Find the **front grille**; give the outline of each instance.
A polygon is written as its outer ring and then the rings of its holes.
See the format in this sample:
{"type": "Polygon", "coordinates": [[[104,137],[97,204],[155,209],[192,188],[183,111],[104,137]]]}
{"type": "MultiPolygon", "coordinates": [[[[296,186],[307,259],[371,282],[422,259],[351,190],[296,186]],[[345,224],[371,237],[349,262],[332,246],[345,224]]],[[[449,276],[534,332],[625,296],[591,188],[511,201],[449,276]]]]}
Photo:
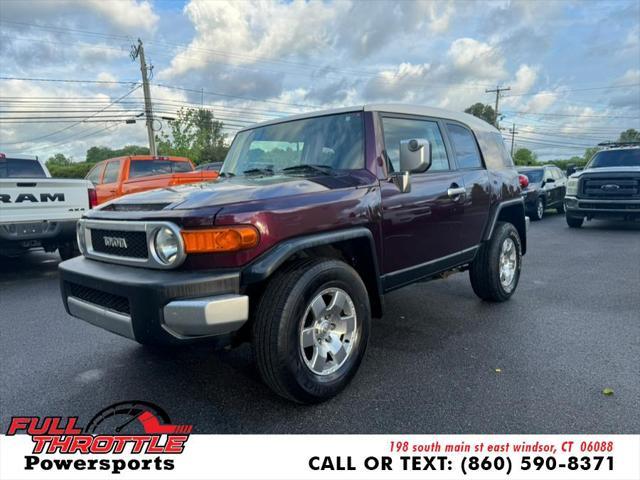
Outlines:
{"type": "Polygon", "coordinates": [[[92,247],[95,252],[124,257],[139,258],[144,259],[148,258],[148,250],[146,233],[142,231],[123,231],[113,230],[91,229],[91,237],[92,247]]]}
{"type": "Polygon", "coordinates": [[[603,199],[613,199],[636,198],[640,197],[640,178],[602,177],[585,177],[582,182],[582,193],[584,197],[603,199]]]}
{"type": "Polygon", "coordinates": [[[70,295],[92,304],[98,305],[103,307],[123,314],[130,315],[130,305],[127,298],[101,291],[95,289],[66,281],[67,290],[70,294],[70,295]]]}
{"type": "Polygon", "coordinates": [[[597,203],[583,202],[579,202],[577,207],[584,209],[614,210],[640,210],[640,205],[636,204],[617,204],[597,203]]]}

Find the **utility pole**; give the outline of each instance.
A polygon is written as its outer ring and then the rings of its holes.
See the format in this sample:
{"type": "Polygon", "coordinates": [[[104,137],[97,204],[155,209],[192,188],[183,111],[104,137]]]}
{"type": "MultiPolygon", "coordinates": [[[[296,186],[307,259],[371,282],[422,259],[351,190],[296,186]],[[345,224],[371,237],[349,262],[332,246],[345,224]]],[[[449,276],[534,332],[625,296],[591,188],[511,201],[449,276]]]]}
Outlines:
{"type": "Polygon", "coordinates": [[[135,61],[138,57],[140,60],[140,67],[142,75],[144,99],[145,103],[145,113],[150,155],[156,156],[157,154],[155,139],[155,134],[153,128],[153,117],[152,104],[149,85],[148,74],[148,68],[146,63],[143,44],[140,38],[138,41],[138,46],[132,45],[130,57],[135,61]]]}
{"type": "Polygon", "coordinates": [[[510,87],[502,88],[498,87],[497,85],[495,89],[488,89],[484,91],[487,93],[496,93],[495,108],[495,115],[494,126],[499,129],[499,101],[501,92],[510,90],[510,87]]]}
{"type": "Polygon", "coordinates": [[[514,150],[514,138],[517,133],[515,126],[515,123],[513,123],[512,125],[512,129],[508,131],[511,135],[511,155],[513,158],[514,150]]]}

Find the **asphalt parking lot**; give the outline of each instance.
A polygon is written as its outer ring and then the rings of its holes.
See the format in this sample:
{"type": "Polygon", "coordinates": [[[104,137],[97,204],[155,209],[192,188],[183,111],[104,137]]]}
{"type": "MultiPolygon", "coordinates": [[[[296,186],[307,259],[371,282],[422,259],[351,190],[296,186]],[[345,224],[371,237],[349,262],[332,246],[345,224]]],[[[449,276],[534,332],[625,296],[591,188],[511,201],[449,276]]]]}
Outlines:
{"type": "Polygon", "coordinates": [[[518,290],[510,302],[498,305],[484,304],[474,296],[465,273],[440,281],[411,286],[387,296],[387,316],[375,321],[368,353],[356,378],[340,396],[324,404],[310,407],[293,405],[274,396],[260,381],[248,345],[231,351],[212,352],[204,346],[173,351],[152,351],[65,315],[58,291],[57,255],[35,253],[14,260],[0,259],[0,428],[4,431],[11,415],[80,416],[80,425],[110,403],[134,399],[147,400],[162,406],[177,423],[192,423],[197,433],[640,433],[640,225],[593,221],[580,230],[570,230],[560,215],[550,213],[543,221],[531,224],[528,250],[518,290]],[[614,389],[614,396],[604,396],[601,392],[606,387],[614,389]]]}

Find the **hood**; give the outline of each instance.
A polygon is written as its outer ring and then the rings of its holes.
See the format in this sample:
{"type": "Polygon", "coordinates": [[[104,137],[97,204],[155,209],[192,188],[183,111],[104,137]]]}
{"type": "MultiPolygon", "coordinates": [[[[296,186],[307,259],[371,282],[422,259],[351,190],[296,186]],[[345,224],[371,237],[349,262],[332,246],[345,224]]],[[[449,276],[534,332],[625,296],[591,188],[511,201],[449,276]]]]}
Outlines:
{"type": "Polygon", "coordinates": [[[627,173],[640,173],[640,166],[628,166],[624,167],[612,167],[592,168],[583,170],[572,174],[570,178],[579,178],[586,174],[594,174],[627,173]]]}
{"type": "Polygon", "coordinates": [[[125,196],[108,203],[108,210],[124,210],[134,209],[138,206],[147,210],[152,210],[151,206],[156,205],[158,210],[184,210],[226,205],[284,197],[301,194],[322,192],[338,188],[357,187],[361,182],[357,176],[348,175],[313,177],[305,177],[277,175],[272,176],[220,178],[216,181],[163,188],[125,196]]]}

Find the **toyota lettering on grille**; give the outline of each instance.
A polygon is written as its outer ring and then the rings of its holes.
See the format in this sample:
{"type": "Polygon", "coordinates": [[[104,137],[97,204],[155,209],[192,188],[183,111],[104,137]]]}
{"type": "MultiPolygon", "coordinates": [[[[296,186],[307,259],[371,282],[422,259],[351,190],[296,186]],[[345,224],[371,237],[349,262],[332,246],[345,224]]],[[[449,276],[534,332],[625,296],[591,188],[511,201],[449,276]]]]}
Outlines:
{"type": "Polygon", "coordinates": [[[601,186],[601,190],[606,191],[616,191],[620,189],[620,186],[616,184],[606,184],[601,186]]]}
{"type": "Polygon", "coordinates": [[[113,247],[122,248],[126,249],[127,247],[126,239],[121,237],[116,237],[104,236],[103,239],[105,246],[109,247],[113,247]]]}

